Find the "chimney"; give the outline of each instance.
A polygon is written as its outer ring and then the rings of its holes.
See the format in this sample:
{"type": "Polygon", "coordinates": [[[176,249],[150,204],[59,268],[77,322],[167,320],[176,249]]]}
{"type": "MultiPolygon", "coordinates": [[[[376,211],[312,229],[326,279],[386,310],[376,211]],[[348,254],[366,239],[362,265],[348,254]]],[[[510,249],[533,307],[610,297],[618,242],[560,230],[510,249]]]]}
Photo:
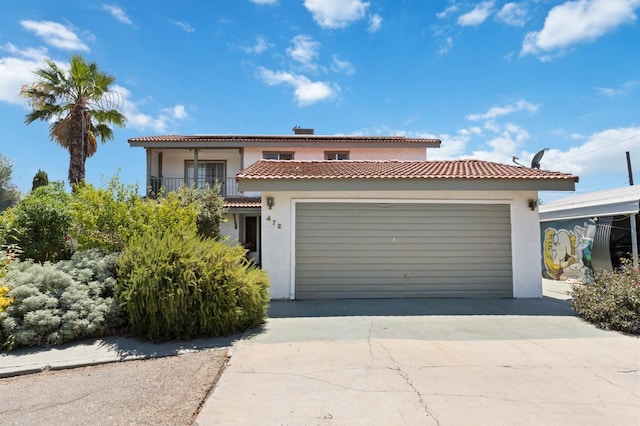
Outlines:
{"type": "Polygon", "coordinates": [[[314,129],[312,128],[300,128],[300,126],[295,126],[293,129],[294,134],[297,135],[314,135],[314,129]]]}

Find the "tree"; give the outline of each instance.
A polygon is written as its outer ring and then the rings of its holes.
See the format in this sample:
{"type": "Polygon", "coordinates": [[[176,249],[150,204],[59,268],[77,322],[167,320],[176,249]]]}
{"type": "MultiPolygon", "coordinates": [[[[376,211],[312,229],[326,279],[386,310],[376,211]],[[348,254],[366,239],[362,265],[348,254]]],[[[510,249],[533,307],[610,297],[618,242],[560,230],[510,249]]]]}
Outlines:
{"type": "Polygon", "coordinates": [[[11,161],[1,154],[0,155],[0,212],[1,212],[17,204],[20,198],[20,193],[15,185],[11,183],[13,169],[11,161]]]}
{"type": "Polygon", "coordinates": [[[61,69],[51,60],[45,59],[47,66],[34,72],[39,77],[36,82],[22,87],[20,95],[28,100],[32,111],[24,117],[27,125],[37,120],[50,122],[50,137],[69,152],[70,158],[68,177],[69,183],[73,186],[84,180],[86,159],[94,154],[97,149],[96,137],[100,138],[102,143],[113,138],[113,132],[109,125],[124,126],[126,119],[116,102],[117,94],[110,88],[115,82],[115,78],[100,71],[95,63],[87,64],[81,55],[71,55],[68,71],[61,69]]]}
{"type": "Polygon", "coordinates": [[[31,191],[33,191],[39,187],[48,185],[49,183],[48,176],[46,172],[39,169],[32,181],[32,187],[31,191]]]}

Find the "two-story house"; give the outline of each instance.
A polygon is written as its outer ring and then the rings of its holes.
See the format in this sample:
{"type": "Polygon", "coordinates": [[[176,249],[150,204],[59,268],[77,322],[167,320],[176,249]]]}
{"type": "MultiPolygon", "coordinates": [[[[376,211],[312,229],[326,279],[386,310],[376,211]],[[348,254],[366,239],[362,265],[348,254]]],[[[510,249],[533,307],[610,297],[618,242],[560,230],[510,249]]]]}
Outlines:
{"type": "Polygon", "coordinates": [[[426,148],[439,148],[441,142],[437,139],[408,138],[400,136],[337,136],[315,135],[314,130],[295,127],[292,135],[194,135],[186,136],[172,135],[141,137],[129,139],[130,147],[143,147],[146,152],[146,177],[147,195],[154,195],[161,187],[170,192],[184,185],[201,188],[219,183],[228,208],[227,221],[221,225],[221,232],[242,244],[249,250],[250,257],[259,264],[261,259],[260,220],[261,205],[260,192],[243,192],[238,190],[236,175],[250,165],[260,160],[391,160],[426,160],[426,148]]]}
{"type": "Polygon", "coordinates": [[[295,128],[293,135],[224,135],[156,136],[129,139],[130,146],[146,149],[147,186],[152,194],[161,187],[171,190],[183,184],[201,187],[219,182],[229,210],[222,232],[246,246],[251,257],[270,274],[272,298],[285,299],[408,297],[542,297],[538,205],[538,190],[573,191],[578,178],[570,174],[475,160],[428,161],[427,150],[440,147],[440,140],[400,137],[314,135],[312,130],[295,128]]]}

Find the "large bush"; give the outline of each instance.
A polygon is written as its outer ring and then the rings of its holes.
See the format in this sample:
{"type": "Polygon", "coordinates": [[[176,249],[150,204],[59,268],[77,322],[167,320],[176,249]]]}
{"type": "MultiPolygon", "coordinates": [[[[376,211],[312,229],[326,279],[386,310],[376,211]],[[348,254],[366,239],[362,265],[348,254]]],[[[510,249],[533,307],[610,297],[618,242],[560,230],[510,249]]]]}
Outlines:
{"type": "Polygon", "coordinates": [[[61,259],[68,259],[71,254],[71,248],[69,236],[72,221],[71,206],[71,196],[65,192],[63,184],[58,181],[45,186],[40,187],[26,196],[13,210],[9,215],[11,222],[2,226],[7,228],[8,236],[4,237],[7,243],[16,243],[23,251],[20,258],[34,260],[41,263],[47,261],[55,262],[61,259]]]}
{"type": "Polygon", "coordinates": [[[185,186],[180,187],[175,193],[182,202],[184,206],[194,205],[197,211],[196,224],[199,236],[212,238],[218,240],[221,238],[220,229],[220,223],[224,221],[226,210],[224,198],[220,194],[220,183],[212,187],[207,186],[204,190],[185,186]]]}
{"type": "Polygon", "coordinates": [[[195,228],[197,211],[195,205],[185,205],[173,192],[167,196],[156,200],[150,199],[144,199],[139,196],[137,186],[122,184],[116,175],[105,188],[96,188],[88,184],[75,186],[72,205],[73,219],[72,235],[77,241],[78,249],[98,248],[108,252],[119,252],[123,250],[127,243],[132,237],[145,234],[153,229],[170,227],[179,224],[192,224],[195,228]]]}
{"type": "Polygon", "coordinates": [[[118,269],[118,294],[133,333],[155,342],[166,340],[225,335],[257,325],[265,319],[268,302],[268,279],[266,273],[247,262],[245,258],[245,250],[239,246],[230,246],[212,239],[199,237],[193,228],[177,226],[171,228],[157,229],[132,241],[119,258],[118,269]]]}
{"type": "Polygon", "coordinates": [[[635,334],[640,334],[640,271],[632,265],[629,260],[623,259],[621,267],[614,272],[600,271],[596,273],[593,281],[583,285],[575,286],[572,295],[572,304],[577,313],[586,320],[601,328],[615,330],[635,334]]]}
{"type": "Polygon", "coordinates": [[[123,327],[124,318],[114,296],[116,259],[116,255],[104,255],[96,250],[75,253],[71,259],[53,264],[49,263],[39,264],[28,261],[21,261],[12,263],[5,278],[5,285],[9,290],[7,295],[14,300],[0,315],[0,335],[3,340],[0,344],[9,351],[16,346],[55,345],[80,338],[101,336],[123,327]]]}

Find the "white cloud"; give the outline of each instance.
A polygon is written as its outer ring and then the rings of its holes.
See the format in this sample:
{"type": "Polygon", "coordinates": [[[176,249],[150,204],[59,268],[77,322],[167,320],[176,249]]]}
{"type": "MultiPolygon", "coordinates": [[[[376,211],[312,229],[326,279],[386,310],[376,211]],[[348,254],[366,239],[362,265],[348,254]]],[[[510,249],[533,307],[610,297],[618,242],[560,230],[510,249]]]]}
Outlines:
{"type": "Polygon", "coordinates": [[[315,69],[318,67],[314,62],[318,55],[318,51],[320,47],[320,43],[316,41],[310,36],[301,34],[296,36],[292,39],[293,46],[286,49],[288,55],[295,61],[310,69],[315,69]]]}
{"type": "Polygon", "coordinates": [[[278,3],[278,0],[250,0],[252,3],[260,5],[274,5],[278,3]]]}
{"type": "Polygon", "coordinates": [[[131,92],[123,86],[113,85],[113,91],[121,98],[122,112],[127,118],[127,127],[132,127],[141,130],[151,130],[158,133],[163,133],[179,122],[189,117],[183,105],[176,105],[171,108],[163,108],[160,113],[155,116],[143,113],[139,111],[138,103],[131,100],[131,92]]]}
{"type": "Polygon", "coordinates": [[[596,88],[597,92],[602,95],[607,96],[622,96],[627,94],[631,92],[633,88],[640,83],[637,81],[628,81],[621,86],[617,88],[596,88]]]}
{"type": "Polygon", "coordinates": [[[118,21],[125,24],[132,25],[133,23],[126,13],[123,9],[117,6],[113,5],[109,5],[103,4],[102,8],[113,16],[118,21]]]}
{"type": "Polygon", "coordinates": [[[442,42],[438,51],[439,54],[443,55],[449,52],[449,51],[453,46],[453,38],[449,36],[442,42]]]}
{"type": "Polygon", "coordinates": [[[473,10],[465,14],[459,16],[457,21],[459,25],[464,26],[477,26],[483,23],[490,15],[495,2],[494,0],[486,1],[476,4],[473,10]]]}
{"type": "Polygon", "coordinates": [[[175,118],[179,120],[183,120],[187,118],[188,118],[188,114],[185,109],[184,105],[177,105],[172,108],[173,116],[175,118]]]}
{"type": "Polygon", "coordinates": [[[76,34],[63,25],[55,22],[47,21],[42,21],[22,20],[21,25],[26,29],[32,31],[39,37],[43,39],[47,43],[57,48],[65,50],[78,50],[89,51],[89,47],[81,41],[76,34]]]}
{"type": "Polygon", "coordinates": [[[344,60],[340,59],[337,55],[334,55],[332,59],[332,67],[331,67],[334,72],[338,72],[343,73],[349,76],[353,75],[355,72],[353,65],[348,60],[344,60]]]}
{"type": "Polygon", "coordinates": [[[243,50],[247,53],[254,53],[258,54],[262,53],[273,46],[273,44],[269,43],[265,37],[259,34],[256,38],[256,43],[252,46],[244,47],[243,50]]]}
{"type": "Polygon", "coordinates": [[[526,22],[527,18],[527,10],[525,6],[521,4],[514,2],[510,2],[505,4],[502,8],[496,15],[496,19],[500,22],[513,26],[523,27],[526,22]]]}
{"type": "Polygon", "coordinates": [[[640,0],[578,0],[566,2],[551,9],[546,18],[542,30],[535,32],[529,32],[525,37],[520,55],[534,54],[548,59],[547,53],[565,49],[577,43],[594,40],[626,22],[630,22],[636,20],[635,9],[640,6],[640,0]]]}
{"type": "Polygon", "coordinates": [[[437,13],[436,12],[436,17],[440,18],[438,19],[443,19],[447,17],[452,14],[456,13],[459,9],[459,5],[455,4],[453,4],[445,9],[444,11],[437,13]]]}
{"type": "Polygon", "coordinates": [[[36,78],[33,71],[44,66],[44,60],[47,55],[46,49],[42,48],[37,49],[32,48],[21,50],[11,43],[8,43],[0,47],[0,50],[8,52],[11,56],[0,57],[0,101],[17,104],[26,104],[26,100],[19,97],[20,90],[23,85],[34,82],[36,78]]]}
{"type": "Polygon", "coordinates": [[[366,11],[370,4],[359,0],[305,0],[304,5],[312,15],[314,19],[321,27],[333,29],[338,28],[343,28],[356,21],[364,18],[366,11]]]}
{"type": "Polygon", "coordinates": [[[514,104],[503,106],[499,106],[491,107],[487,112],[479,114],[473,114],[467,115],[467,119],[472,121],[485,120],[492,120],[498,117],[508,115],[516,112],[525,110],[531,113],[537,112],[539,105],[537,104],[533,104],[524,100],[520,100],[514,104]]]}
{"type": "Polygon", "coordinates": [[[381,27],[381,25],[383,20],[381,16],[377,14],[373,14],[369,19],[370,24],[367,30],[371,33],[377,32],[381,27]]]}
{"type": "Polygon", "coordinates": [[[284,84],[291,85],[294,89],[294,96],[300,106],[305,106],[310,105],[319,101],[330,99],[336,97],[339,91],[338,87],[330,83],[319,81],[312,81],[304,76],[281,71],[275,72],[261,67],[258,70],[258,77],[269,86],[284,84]]]}
{"type": "Polygon", "coordinates": [[[594,175],[610,173],[626,176],[626,157],[625,152],[630,152],[636,155],[640,155],[640,127],[622,127],[604,130],[588,136],[583,144],[564,151],[552,148],[546,153],[542,163],[544,168],[582,175],[594,175]]]}
{"type": "Polygon", "coordinates": [[[191,33],[195,32],[195,28],[188,23],[183,21],[178,21],[172,20],[171,23],[181,28],[186,32],[191,33]]]}

